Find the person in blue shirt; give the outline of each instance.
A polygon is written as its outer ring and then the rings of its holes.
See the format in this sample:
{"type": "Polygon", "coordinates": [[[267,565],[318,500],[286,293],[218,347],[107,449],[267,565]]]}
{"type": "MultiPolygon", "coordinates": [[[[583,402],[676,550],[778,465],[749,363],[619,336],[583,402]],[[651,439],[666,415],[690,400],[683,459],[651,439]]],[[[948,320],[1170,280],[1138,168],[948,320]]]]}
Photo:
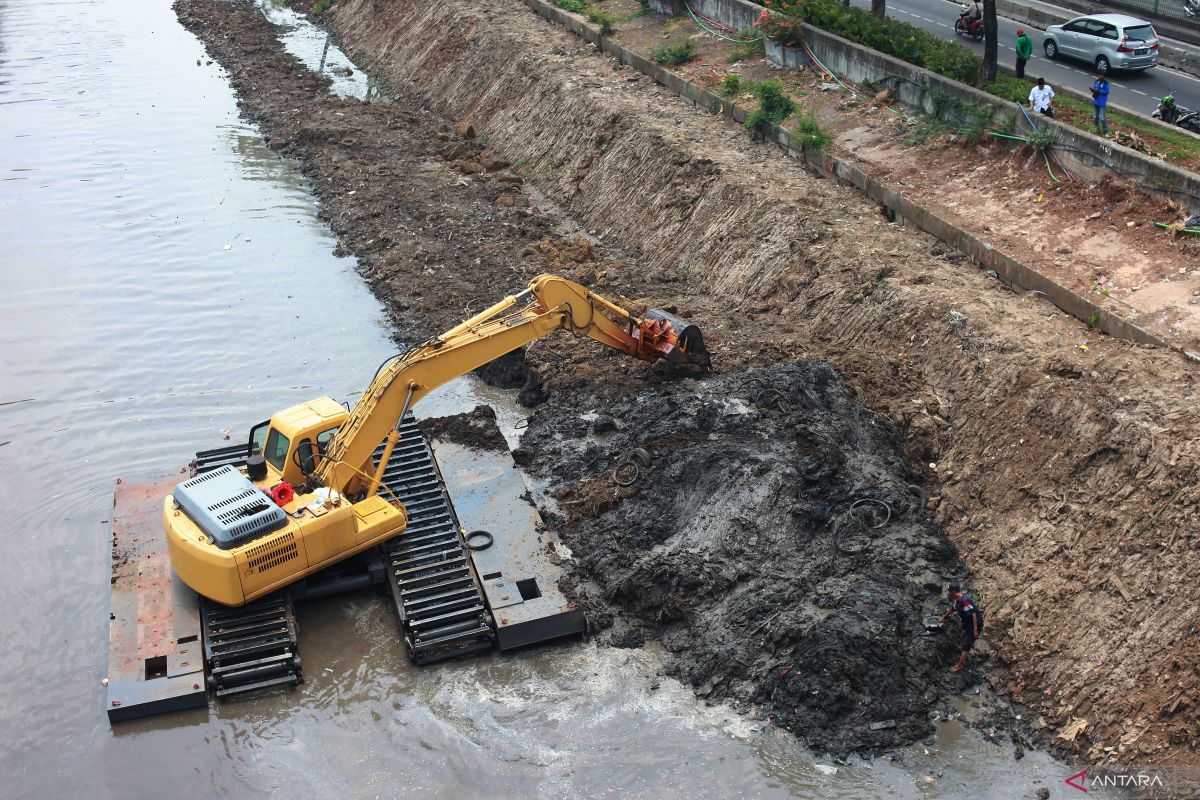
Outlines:
{"type": "Polygon", "coordinates": [[[951,581],[948,586],[948,594],[953,604],[945,612],[940,620],[943,625],[952,613],[959,613],[963,628],[963,636],[961,646],[961,654],[957,663],[948,670],[953,673],[958,672],[964,668],[967,662],[970,651],[983,631],[983,612],[968,595],[963,592],[960,585],[957,581],[951,581]]]}
{"type": "Polygon", "coordinates": [[[1094,108],[1094,122],[1097,132],[1107,137],[1108,129],[1106,114],[1106,108],[1110,90],[1109,84],[1103,74],[1097,74],[1096,79],[1091,88],[1094,108]]]}

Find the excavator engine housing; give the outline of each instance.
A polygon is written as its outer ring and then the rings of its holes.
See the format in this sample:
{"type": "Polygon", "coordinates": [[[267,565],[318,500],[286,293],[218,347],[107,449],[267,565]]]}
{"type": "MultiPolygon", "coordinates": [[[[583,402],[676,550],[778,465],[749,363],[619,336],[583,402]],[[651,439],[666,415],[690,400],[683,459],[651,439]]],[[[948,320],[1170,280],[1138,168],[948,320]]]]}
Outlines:
{"type": "Polygon", "coordinates": [[[193,523],[221,549],[228,550],[262,537],[287,525],[287,518],[282,508],[234,467],[229,465],[200,475],[177,485],[173,493],[174,501],[193,523]]]}

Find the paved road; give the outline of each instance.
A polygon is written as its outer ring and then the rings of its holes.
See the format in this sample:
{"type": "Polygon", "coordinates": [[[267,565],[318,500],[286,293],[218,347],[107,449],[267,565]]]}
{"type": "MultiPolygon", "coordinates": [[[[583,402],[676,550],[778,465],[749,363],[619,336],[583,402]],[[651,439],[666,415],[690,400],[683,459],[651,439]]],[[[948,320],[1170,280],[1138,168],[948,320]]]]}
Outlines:
{"type": "MultiPolygon", "coordinates": [[[[1112,88],[1110,101],[1125,108],[1148,115],[1156,108],[1158,100],[1168,89],[1174,89],[1177,103],[1188,108],[1200,108],[1200,79],[1161,66],[1141,72],[1114,72],[1108,77],[1112,88]]],[[[1014,44],[1016,27],[1024,27],[1033,40],[1033,56],[1026,68],[1026,77],[1044,77],[1052,87],[1068,86],[1087,94],[1092,81],[1089,64],[1062,58],[1050,61],[1045,58],[1042,43],[1044,33],[1027,25],[1021,26],[1010,20],[1000,18],[998,36],[1001,61],[1013,66],[1015,62],[1014,44]]],[[[939,0],[887,0],[887,12],[889,16],[954,40],[953,25],[960,11],[960,4],[939,0]]],[[[956,38],[982,54],[983,44],[964,37],[956,38]]],[[[869,8],[870,0],[852,0],[854,5],[869,8]]]]}

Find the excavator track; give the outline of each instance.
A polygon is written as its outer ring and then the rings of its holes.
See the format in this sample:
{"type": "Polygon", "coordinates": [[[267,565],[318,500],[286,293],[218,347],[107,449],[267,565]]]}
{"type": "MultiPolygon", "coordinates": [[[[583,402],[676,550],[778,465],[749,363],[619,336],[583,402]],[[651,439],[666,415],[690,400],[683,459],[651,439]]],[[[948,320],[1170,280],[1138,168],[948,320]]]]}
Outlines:
{"type": "Polygon", "coordinates": [[[237,608],[227,607],[207,599],[201,599],[201,613],[204,653],[209,688],[218,698],[279,685],[295,686],[303,681],[297,639],[297,628],[290,592],[279,591],[237,608]]]}
{"type": "MultiPolygon", "coordinates": [[[[390,458],[382,481],[406,507],[410,518],[405,532],[382,546],[389,577],[388,581],[410,659],[419,665],[491,649],[495,640],[493,624],[475,569],[463,540],[462,531],[428,443],[411,415],[406,415],[400,427],[401,437],[390,458]]],[[[382,446],[374,452],[376,460],[382,455],[382,446]]]]}

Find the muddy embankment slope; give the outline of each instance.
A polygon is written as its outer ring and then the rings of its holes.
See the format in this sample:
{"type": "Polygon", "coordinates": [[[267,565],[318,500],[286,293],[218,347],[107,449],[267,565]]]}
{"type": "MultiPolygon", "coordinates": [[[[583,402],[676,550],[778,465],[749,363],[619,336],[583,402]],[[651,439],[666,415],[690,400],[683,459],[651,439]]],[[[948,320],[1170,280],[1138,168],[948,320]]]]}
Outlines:
{"type": "MultiPolygon", "coordinates": [[[[348,51],[412,109],[381,110],[329,98],[315,82],[236,27],[227,4],[199,0],[180,5],[181,17],[230,71],[246,113],[309,173],[333,229],[361,260],[403,329],[428,334],[547,266],[638,301],[672,305],[706,329],[720,370],[810,356],[831,360],[880,423],[896,431],[929,491],[928,507],[956,541],[988,606],[992,642],[1015,697],[1034,706],[1047,731],[1076,730],[1072,744],[1096,760],[1111,746],[1122,760],[1196,761],[1196,610],[1170,601],[1173,591],[1196,584],[1194,467],[1199,426],[1191,369],[1174,354],[1137,349],[1090,333],[1034,297],[1014,297],[922,235],[890,226],[859,196],[807,173],[720,119],[699,113],[509,0],[494,3],[343,0],[325,17],[348,51]],[[602,244],[562,245],[565,223],[515,191],[514,171],[602,238],[602,244]],[[429,120],[469,120],[486,148],[432,137],[429,120]],[[511,169],[486,172],[488,158],[511,162],[511,169]]],[[[562,402],[598,406],[656,373],[557,341],[531,347],[530,360],[562,402]]]]}
{"type": "Polygon", "coordinates": [[[909,457],[924,466],[931,508],[959,546],[990,612],[992,639],[1007,670],[1006,688],[1037,711],[1035,721],[1093,759],[1196,762],[1200,609],[1170,599],[1197,582],[1197,500],[1195,470],[1200,429],[1194,368],[1172,353],[1138,349],[1091,333],[1034,297],[1015,297],[923,236],[887,227],[859,197],[808,174],[770,148],[752,145],[735,125],[700,112],[533,14],[517,0],[492,3],[341,0],[328,21],[357,59],[426,106],[473,124],[490,149],[524,166],[529,179],[622,253],[624,262],[608,271],[630,295],[651,292],[662,277],[687,276],[677,290],[698,322],[721,338],[718,360],[748,350],[781,357],[804,354],[828,359],[840,368],[868,407],[902,436],[909,457]]]}

